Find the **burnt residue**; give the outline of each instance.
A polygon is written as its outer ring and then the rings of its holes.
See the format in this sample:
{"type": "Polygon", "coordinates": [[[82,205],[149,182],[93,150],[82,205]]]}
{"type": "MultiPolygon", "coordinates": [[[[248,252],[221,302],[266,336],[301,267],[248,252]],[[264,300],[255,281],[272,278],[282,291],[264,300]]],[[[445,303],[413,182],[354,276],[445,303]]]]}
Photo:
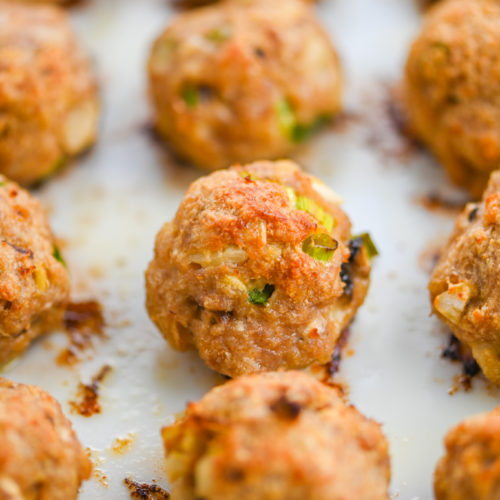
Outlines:
{"type": "Polygon", "coordinates": [[[300,404],[294,401],[291,401],[286,395],[282,395],[275,401],[270,405],[270,410],[274,413],[280,418],[287,420],[294,420],[301,414],[302,408],[300,404]]]}
{"type": "Polygon", "coordinates": [[[69,346],[60,353],[57,358],[58,363],[64,365],[72,365],[80,361],[83,353],[94,347],[94,340],[96,337],[105,338],[104,330],[105,324],[102,307],[99,302],[93,300],[84,302],[72,302],[67,305],[64,316],[64,327],[69,339],[69,346]]]}
{"type": "Polygon", "coordinates": [[[165,500],[170,499],[170,494],[165,490],[159,486],[155,484],[139,483],[129,478],[125,478],[123,482],[128,489],[130,493],[130,497],[135,499],[150,500],[165,500]]]}
{"type": "Polygon", "coordinates": [[[415,202],[430,211],[452,216],[458,215],[463,208],[464,204],[469,200],[465,199],[455,198],[448,197],[437,192],[431,192],[431,193],[419,196],[415,198],[415,202]]]}
{"type": "Polygon", "coordinates": [[[473,223],[472,222],[476,219],[477,214],[479,210],[479,207],[476,206],[469,212],[468,217],[469,222],[473,223]]]}
{"type": "Polygon", "coordinates": [[[357,257],[363,246],[363,240],[361,237],[357,237],[350,240],[348,246],[350,252],[349,261],[341,265],[340,275],[341,279],[344,284],[343,294],[349,298],[352,298],[354,287],[354,283],[352,279],[353,266],[357,257]]]}
{"type": "Polygon", "coordinates": [[[111,372],[112,368],[108,365],[104,365],[98,373],[94,376],[89,384],[79,383],[78,394],[79,401],[71,401],[70,405],[73,411],[85,417],[90,417],[101,412],[101,405],[99,399],[99,390],[101,384],[107,375],[111,372]]]}
{"type": "Polygon", "coordinates": [[[473,357],[471,350],[456,337],[452,334],[450,334],[448,345],[443,350],[440,357],[456,362],[460,362],[462,365],[462,373],[458,381],[460,386],[467,391],[472,388],[472,379],[482,371],[473,357]]]}
{"type": "Polygon", "coordinates": [[[339,370],[342,357],[342,353],[348,342],[350,335],[350,331],[347,327],[341,334],[338,340],[333,353],[330,361],[324,365],[326,374],[326,378],[325,382],[327,382],[335,376],[339,370]]]}

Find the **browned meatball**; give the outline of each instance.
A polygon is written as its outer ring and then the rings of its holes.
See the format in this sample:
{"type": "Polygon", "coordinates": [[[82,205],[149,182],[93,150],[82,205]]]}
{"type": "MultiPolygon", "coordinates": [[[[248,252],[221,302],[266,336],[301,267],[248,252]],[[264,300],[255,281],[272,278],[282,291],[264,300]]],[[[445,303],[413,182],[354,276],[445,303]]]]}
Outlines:
{"type": "Polygon", "coordinates": [[[457,220],[454,231],[432,275],[429,287],[433,310],[452,330],[459,339],[471,348],[474,357],[487,377],[496,384],[500,386],[500,290],[498,285],[500,281],[500,170],[492,174],[490,182],[481,203],[468,204],[457,220]]]}
{"type": "Polygon", "coordinates": [[[98,107],[96,85],[87,59],[78,45],[67,17],[62,10],[54,7],[0,2],[0,171],[12,179],[24,184],[31,184],[47,177],[63,164],[68,158],[81,152],[94,141],[97,128],[98,107]]]}
{"type": "Polygon", "coordinates": [[[445,438],[446,454],[438,464],[435,473],[435,492],[437,500],[498,500],[500,496],[500,406],[491,412],[475,416],[467,419],[452,429],[445,438]]]}
{"type": "Polygon", "coordinates": [[[433,150],[446,169],[452,181],[468,189],[476,197],[480,196],[486,184],[490,172],[500,166],[500,57],[500,3],[496,0],[455,0],[442,2],[432,9],[422,32],[413,45],[406,65],[405,95],[411,126],[416,134],[433,150]]]}
{"type": "MultiPolygon", "coordinates": [[[[174,5],[180,7],[185,7],[189,8],[194,7],[198,7],[214,3],[219,0],[171,0],[174,5]]],[[[265,2],[269,0],[243,0],[246,4],[248,4],[251,2],[261,1],[265,2]]],[[[320,0],[301,0],[307,3],[314,3],[320,0]]],[[[242,0],[233,0],[231,1],[236,1],[241,2],[242,0]]]]}
{"type": "Polygon", "coordinates": [[[69,295],[69,277],[54,241],[46,216],[40,203],[16,184],[8,181],[0,174],[0,366],[25,350],[34,338],[60,325],[64,307],[69,295]]]}
{"type": "Polygon", "coordinates": [[[172,500],[323,500],[389,500],[388,489],[390,475],[390,462],[387,442],[378,424],[365,418],[352,406],[347,406],[333,389],[322,384],[310,376],[299,372],[280,372],[245,376],[211,390],[200,402],[188,404],[186,413],[177,423],[162,430],[167,457],[167,472],[173,484],[172,500]]]}
{"type": "Polygon", "coordinates": [[[216,371],[231,376],[250,372],[300,367],[329,360],[341,332],[349,323],[364,299],[369,283],[370,264],[367,250],[357,238],[350,243],[351,229],[349,219],[341,209],[335,193],[317,179],[303,172],[292,161],[259,162],[214,173],[193,183],[188,190],[172,223],[167,223],[157,235],[154,258],[146,272],[147,308],[152,319],[175,349],[197,348],[203,360],[216,371]]]}
{"type": "Polygon", "coordinates": [[[90,478],[91,464],[68,420],[63,414],[59,403],[51,396],[37,387],[13,383],[0,377],[0,500],[73,500],[77,498],[78,490],[82,480],[90,478]]]}
{"type": "Polygon", "coordinates": [[[310,8],[300,0],[245,2],[230,1],[180,14],[154,43],[149,62],[150,92],[154,108],[156,128],[177,153],[198,166],[208,169],[226,167],[234,163],[285,157],[299,143],[308,137],[321,123],[340,110],[341,78],[338,58],[326,34],[319,25],[310,8]]]}

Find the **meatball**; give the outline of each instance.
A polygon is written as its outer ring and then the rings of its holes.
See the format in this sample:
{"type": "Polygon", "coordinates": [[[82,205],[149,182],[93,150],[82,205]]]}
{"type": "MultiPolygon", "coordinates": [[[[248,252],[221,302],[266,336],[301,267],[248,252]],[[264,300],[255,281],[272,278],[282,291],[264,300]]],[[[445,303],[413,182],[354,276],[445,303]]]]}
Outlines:
{"type": "Polygon", "coordinates": [[[41,499],[60,500],[72,500],[77,498],[78,490],[82,480],[90,478],[91,464],[74,431],[69,420],[64,416],[58,402],[51,396],[37,387],[13,383],[0,377],[0,498],[4,500],[37,500],[41,499]]]}
{"type": "Polygon", "coordinates": [[[180,156],[201,167],[212,170],[240,162],[247,162],[265,158],[271,159],[283,157],[340,109],[341,79],[338,57],[327,36],[318,24],[310,7],[299,0],[287,0],[283,2],[237,2],[229,0],[212,6],[180,14],[154,44],[149,61],[150,92],[154,108],[156,128],[180,156]]]}
{"type": "Polygon", "coordinates": [[[34,338],[59,326],[69,294],[69,276],[54,240],[46,217],[40,203],[16,184],[8,181],[0,174],[0,366],[24,351],[34,338]]]}
{"type": "Polygon", "coordinates": [[[446,453],[436,467],[434,487],[437,500],[497,500],[500,496],[500,406],[491,412],[475,416],[467,419],[452,429],[445,438],[446,453]]]}
{"type": "Polygon", "coordinates": [[[172,223],[165,224],[157,236],[154,257],[146,273],[147,305],[150,316],[173,347],[182,350],[195,347],[204,361],[216,371],[231,376],[258,371],[303,367],[314,362],[325,362],[330,359],[337,340],[363,301],[368,288],[370,268],[369,253],[358,238],[352,239],[349,219],[339,206],[339,198],[319,180],[303,172],[290,161],[269,162],[265,161],[216,172],[193,183],[188,190],[172,223]]]}
{"type": "Polygon", "coordinates": [[[486,185],[490,173],[500,165],[500,58],[500,2],[492,0],[455,0],[441,3],[431,10],[423,31],[412,46],[407,63],[404,90],[410,125],[417,136],[432,149],[447,171],[453,182],[468,189],[472,195],[479,198],[486,185]]]}
{"type": "Polygon", "coordinates": [[[0,1],[0,171],[13,180],[28,185],[44,179],[64,164],[68,158],[83,151],[94,141],[97,129],[98,107],[96,84],[88,61],[76,41],[65,13],[56,7],[9,3],[0,1]]]}
{"type": "Polygon", "coordinates": [[[433,310],[451,329],[456,336],[471,349],[474,357],[482,369],[486,377],[496,384],[500,386],[500,290],[498,286],[500,279],[500,170],[492,174],[487,190],[481,203],[468,204],[457,220],[454,231],[433,272],[429,286],[433,310]]]}
{"type": "Polygon", "coordinates": [[[220,500],[389,500],[388,489],[390,477],[390,462],[387,441],[377,423],[364,417],[353,407],[345,404],[335,390],[300,372],[276,372],[245,376],[213,389],[200,402],[188,404],[185,415],[173,425],[162,430],[167,459],[166,466],[169,477],[173,484],[171,500],[220,500]]]}

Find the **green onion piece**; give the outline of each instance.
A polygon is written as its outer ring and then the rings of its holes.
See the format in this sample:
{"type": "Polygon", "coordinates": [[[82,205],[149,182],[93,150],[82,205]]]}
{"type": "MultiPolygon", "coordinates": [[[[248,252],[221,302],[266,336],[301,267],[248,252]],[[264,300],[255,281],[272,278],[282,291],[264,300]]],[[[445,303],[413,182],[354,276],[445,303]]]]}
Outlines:
{"type": "Polygon", "coordinates": [[[305,211],[317,219],[328,231],[330,233],[335,225],[335,221],[333,217],[328,213],[317,203],[313,199],[303,196],[297,196],[296,203],[296,208],[299,210],[305,211]]]}
{"type": "Polygon", "coordinates": [[[292,131],[292,140],[297,143],[302,142],[307,139],[311,136],[323,126],[329,120],[328,116],[321,115],[312,122],[307,124],[296,123],[292,131]]]}
{"type": "Polygon", "coordinates": [[[297,196],[295,190],[294,191],[291,187],[285,186],[285,191],[286,189],[287,194],[292,205],[296,208],[297,208],[297,196]]]}
{"type": "Polygon", "coordinates": [[[363,245],[366,250],[368,258],[371,259],[376,256],[379,255],[379,252],[371,237],[369,233],[363,233],[358,236],[352,238],[361,238],[363,243],[363,245]]]}
{"type": "Polygon", "coordinates": [[[276,111],[278,118],[279,124],[283,134],[288,137],[292,137],[294,127],[296,126],[296,118],[292,108],[288,100],[286,99],[282,99],[276,103],[276,111]]]}
{"type": "Polygon", "coordinates": [[[254,288],[248,292],[248,296],[249,300],[252,304],[259,305],[265,305],[273,293],[275,289],[274,285],[266,284],[263,289],[254,288]]]}
{"type": "Polygon", "coordinates": [[[239,171],[239,175],[246,180],[254,181],[262,180],[257,176],[247,171],[239,171]]]}
{"type": "Polygon", "coordinates": [[[60,250],[57,245],[54,244],[53,247],[53,257],[65,267],[67,268],[67,266],[66,262],[61,253],[60,250]]]}
{"type": "Polygon", "coordinates": [[[188,108],[194,108],[198,103],[198,98],[199,98],[197,89],[192,86],[185,86],[182,90],[181,96],[188,108]]]}
{"type": "Polygon", "coordinates": [[[2,187],[6,185],[8,183],[5,181],[0,181],[0,187],[2,187]]]}
{"type": "Polygon", "coordinates": [[[231,29],[227,26],[223,26],[218,28],[215,28],[206,33],[205,38],[215,43],[220,43],[225,41],[231,38],[232,34],[231,29]]]}
{"type": "Polygon", "coordinates": [[[331,260],[335,251],[338,247],[338,242],[329,235],[325,233],[321,233],[317,234],[313,234],[305,239],[302,245],[302,250],[310,256],[317,260],[327,262],[331,260]]]}

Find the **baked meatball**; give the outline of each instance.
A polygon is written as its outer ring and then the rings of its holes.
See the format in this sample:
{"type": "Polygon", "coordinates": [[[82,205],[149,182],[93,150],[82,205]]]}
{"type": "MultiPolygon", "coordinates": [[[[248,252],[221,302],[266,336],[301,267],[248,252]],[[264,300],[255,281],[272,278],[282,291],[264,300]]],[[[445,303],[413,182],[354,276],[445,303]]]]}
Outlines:
{"type": "Polygon", "coordinates": [[[429,287],[433,310],[440,319],[446,323],[457,337],[471,349],[474,357],[482,369],[486,377],[496,384],[500,386],[500,290],[498,285],[500,281],[500,171],[493,173],[482,203],[468,204],[457,220],[454,231],[431,277],[429,287]]]}
{"type": "Polygon", "coordinates": [[[156,128],[180,156],[201,167],[211,169],[226,167],[234,163],[286,156],[296,144],[309,136],[319,125],[340,109],[341,78],[338,58],[326,34],[318,24],[310,7],[300,0],[243,2],[229,0],[212,6],[180,14],[155,42],[149,60],[150,92],[153,104],[156,128]]]}
{"type": "Polygon", "coordinates": [[[5,500],[72,500],[77,498],[78,490],[82,481],[89,478],[91,470],[91,463],[79,442],[70,422],[63,414],[59,403],[51,396],[37,387],[13,383],[0,377],[0,499],[5,500]]]}
{"type": "Polygon", "coordinates": [[[26,185],[42,180],[59,168],[68,158],[83,151],[94,141],[97,129],[98,107],[96,84],[88,61],[76,41],[66,14],[56,7],[27,5],[0,1],[0,171],[12,179],[26,185]]]}
{"type": "Polygon", "coordinates": [[[423,31],[412,46],[406,66],[405,95],[410,124],[416,135],[433,150],[444,166],[453,182],[470,190],[473,196],[479,197],[484,189],[490,173],[500,165],[500,57],[500,2],[493,0],[455,0],[442,2],[431,10],[423,31]]]}
{"type": "Polygon", "coordinates": [[[164,428],[162,432],[167,456],[166,466],[168,475],[173,485],[171,495],[172,500],[318,500],[389,500],[388,489],[390,477],[390,462],[387,442],[378,424],[364,417],[353,407],[345,404],[335,390],[300,372],[277,372],[245,376],[213,389],[200,402],[188,404],[185,415],[172,426],[164,428]]]}
{"type": "Polygon", "coordinates": [[[230,376],[259,371],[303,367],[312,363],[328,361],[343,329],[349,324],[367,292],[370,271],[369,252],[359,237],[351,240],[351,227],[348,217],[341,209],[335,193],[317,179],[303,172],[290,161],[268,162],[263,161],[214,173],[193,183],[188,190],[172,223],[166,223],[157,236],[154,257],[146,273],[147,305],[150,316],[173,347],[182,350],[195,347],[204,361],[214,370],[230,376]]]}
{"type": "Polygon", "coordinates": [[[59,326],[62,318],[64,307],[69,295],[69,276],[56,245],[41,204],[28,193],[12,182],[0,175],[0,366],[24,351],[34,338],[59,326]]]}
{"type": "Polygon", "coordinates": [[[500,406],[491,412],[475,416],[467,419],[452,429],[445,438],[446,453],[437,466],[435,473],[435,494],[437,500],[496,500],[500,498],[500,406]]]}

